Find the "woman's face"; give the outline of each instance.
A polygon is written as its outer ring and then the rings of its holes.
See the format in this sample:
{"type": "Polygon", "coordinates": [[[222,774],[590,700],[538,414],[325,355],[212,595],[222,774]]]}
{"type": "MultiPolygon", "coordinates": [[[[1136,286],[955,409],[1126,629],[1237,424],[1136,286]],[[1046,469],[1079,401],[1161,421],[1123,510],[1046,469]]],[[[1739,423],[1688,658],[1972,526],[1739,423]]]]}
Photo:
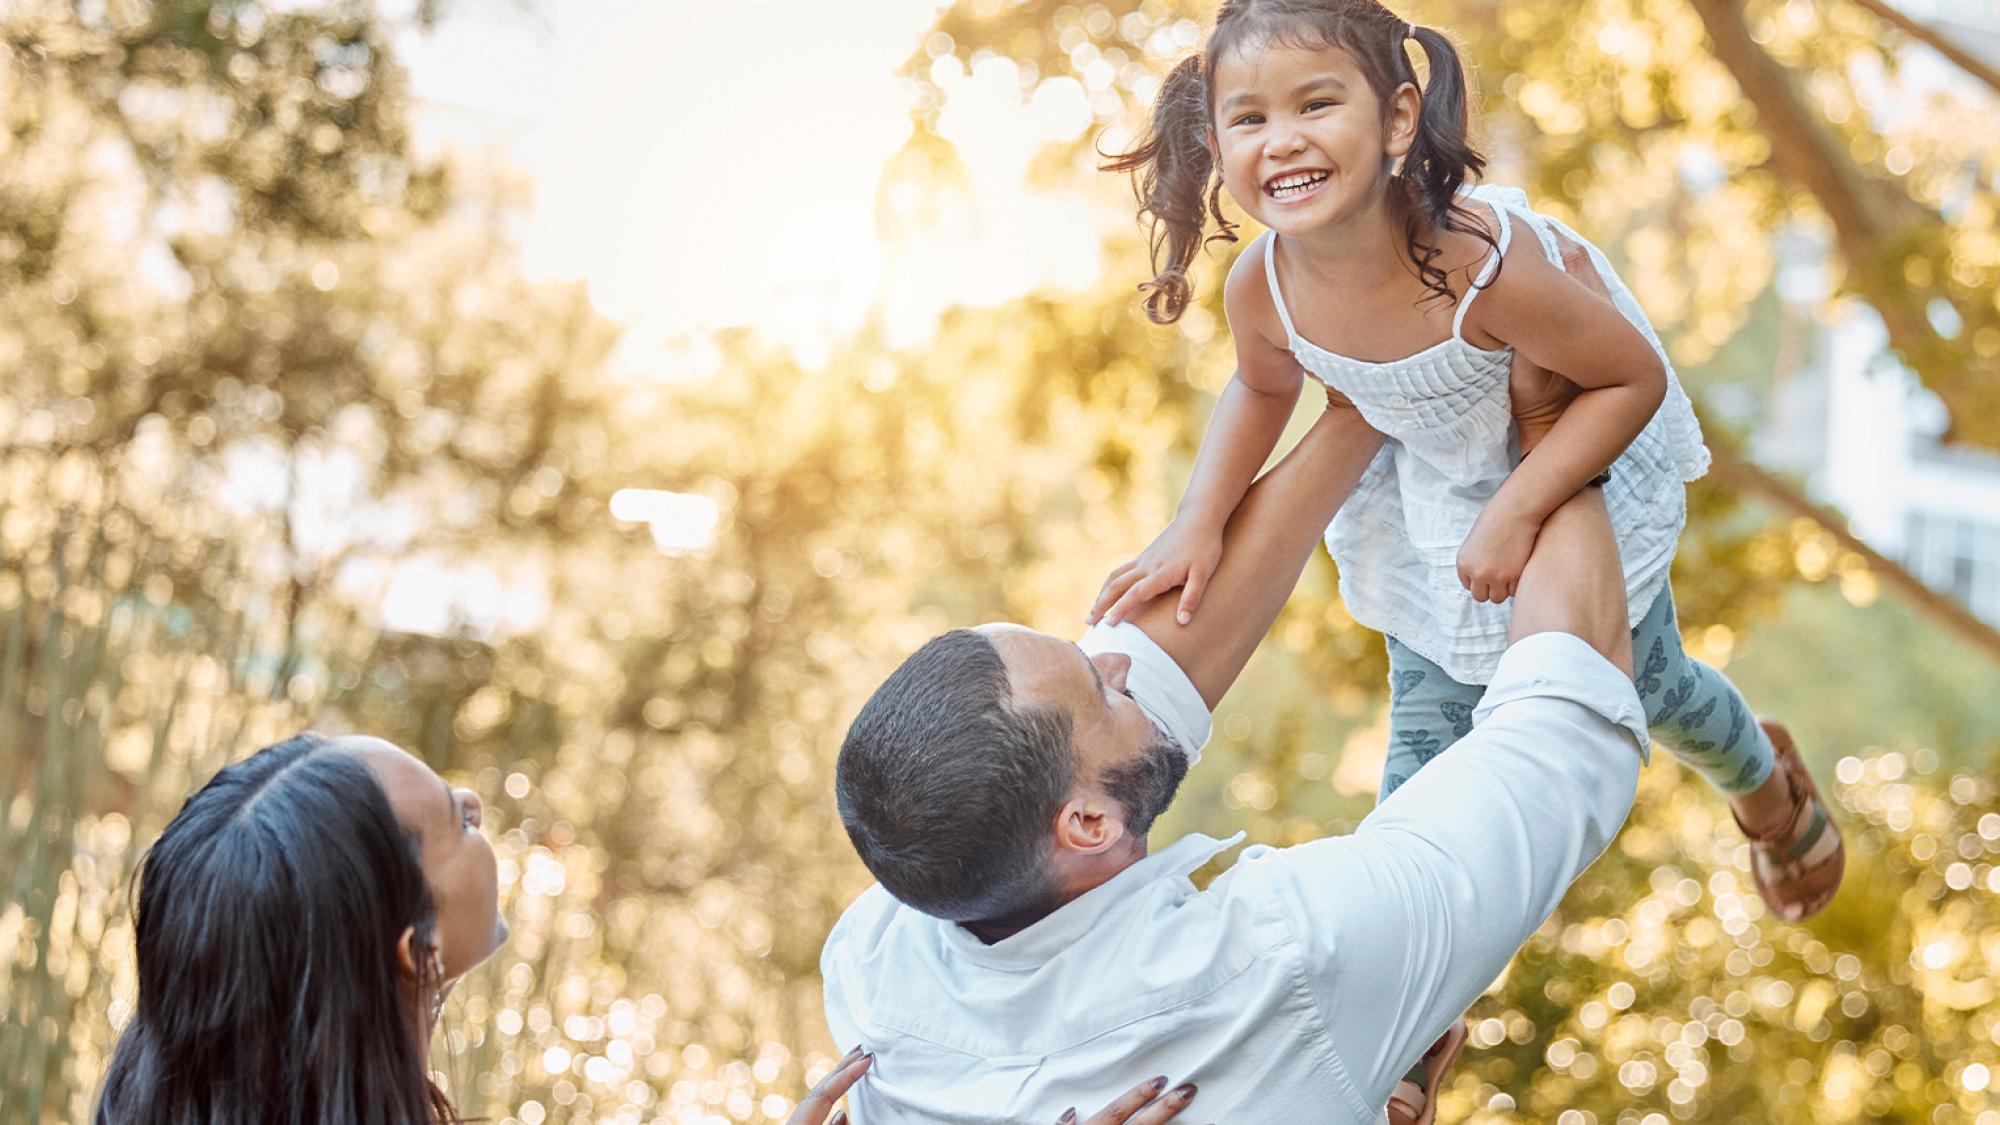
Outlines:
{"type": "Polygon", "coordinates": [[[483,807],[470,790],[452,788],[424,763],[391,743],[371,737],[355,736],[336,739],[334,749],[356,755],[375,773],[401,826],[419,842],[421,865],[436,905],[436,943],[445,982],[453,981],[494,952],[507,936],[507,925],[499,913],[496,862],[492,846],[481,830],[483,807]]]}

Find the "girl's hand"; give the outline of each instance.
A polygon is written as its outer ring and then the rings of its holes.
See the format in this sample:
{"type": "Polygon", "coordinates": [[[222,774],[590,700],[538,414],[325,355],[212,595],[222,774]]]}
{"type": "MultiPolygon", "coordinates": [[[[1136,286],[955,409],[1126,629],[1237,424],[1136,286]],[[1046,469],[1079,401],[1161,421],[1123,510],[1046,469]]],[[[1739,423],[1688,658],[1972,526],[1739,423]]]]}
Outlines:
{"type": "Polygon", "coordinates": [[[1183,590],[1176,617],[1181,625],[1189,624],[1221,557],[1222,541],[1221,525],[1181,516],[1168,526],[1137,558],[1116,568],[1105,582],[1085,621],[1090,625],[1102,621],[1111,625],[1154,598],[1179,586],[1183,590]]]}
{"type": "MultiPolygon", "coordinates": [[[[1135,1087],[1086,1121],[1082,1125],[1154,1125],[1171,1120],[1190,1104],[1196,1093],[1195,1085],[1189,1083],[1165,1091],[1168,1079],[1162,1075],[1135,1087]]],[[[1056,1125],[1077,1125],[1076,1111],[1071,1109],[1058,1119],[1056,1125]]]]}
{"type": "Polygon", "coordinates": [[[1489,502],[1462,545],[1458,557],[1458,576],[1475,601],[1496,604],[1511,598],[1529,558],[1540,529],[1540,523],[1511,514],[1501,507],[1489,502]]]}

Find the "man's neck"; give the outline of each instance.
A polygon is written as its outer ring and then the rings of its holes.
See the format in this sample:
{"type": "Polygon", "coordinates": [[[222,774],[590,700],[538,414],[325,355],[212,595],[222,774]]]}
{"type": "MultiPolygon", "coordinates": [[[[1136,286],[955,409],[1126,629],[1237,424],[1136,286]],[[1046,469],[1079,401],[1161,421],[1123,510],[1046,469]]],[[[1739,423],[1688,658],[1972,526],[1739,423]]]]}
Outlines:
{"type": "Polygon", "coordinates": [[[1145,840],[1140,837],[1135,848],[1118,850],[1116,855],[1070,856],[1058,863],[1061,874],[1056,892],[1047,899],[1030,906],[994,918],[958,923],[985,945],[995,944],[1032,926],[1077,898],[1109,881],[1147,855],[1145,840]]]}

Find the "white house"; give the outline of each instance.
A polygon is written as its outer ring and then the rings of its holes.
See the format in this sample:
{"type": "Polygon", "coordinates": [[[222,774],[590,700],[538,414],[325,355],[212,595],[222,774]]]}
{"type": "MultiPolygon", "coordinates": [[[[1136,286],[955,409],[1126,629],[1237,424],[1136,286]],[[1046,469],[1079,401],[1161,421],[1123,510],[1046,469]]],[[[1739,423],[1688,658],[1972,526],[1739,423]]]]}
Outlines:
{"type": "MultiPolygon", "coordinates": [[[[1788,323],[1813,325],[1812,360],[1799,372],[1780,372],[1769,425],[1760,432],[1752,453],[1768,466],[1804,473],[1812,495],[1848,514],[1854,533],[1987,621],[2000,625],[2000,454],[1941,442],[1948,420],[1944,406],[1886,349],[1887,331],[1873,312],[1855,303],[1833,317],[1814,319],[1822,248],[1793,237],[1781,249],[1780,292],[1788,323]]],[[[2000,65],[2000,5],[1993,0],[1902,0],[1898,9],[1936,28],[1955,44],[2000,65]]],[[[1927,48],[1913,46],[1905,63],[1904,90],[1956,86],[1972,80],[1927,48]]],[[[1972,96],[1993,96],[1981,86],[1972,96]]]]}

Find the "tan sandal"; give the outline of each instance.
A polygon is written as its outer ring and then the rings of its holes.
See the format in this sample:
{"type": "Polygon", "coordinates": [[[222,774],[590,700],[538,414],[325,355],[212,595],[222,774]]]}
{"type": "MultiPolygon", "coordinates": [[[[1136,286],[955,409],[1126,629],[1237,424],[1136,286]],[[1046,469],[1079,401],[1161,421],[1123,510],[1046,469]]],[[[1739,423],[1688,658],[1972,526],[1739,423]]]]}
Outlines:
{"type": "Polygon", "coordinates": [[[1387,1114],[1391,1125],[1433,1125],[1436,1109],[1434,1094],[1444,1075],[1454,1063],[1467,1041],[1468,1028],[1464,1020],[1460,1019],[1426,1051],[1398,1083],[1388,1101],[1387,1114]]]}
{"type": "Polygon", "coordinates": [[[1816,914],[1834,898],[1844,875],[1844,845],[1841,835],[1805,766],[1787,729],[1775,720],[1760,720],[1760,725],[1774,746],[1777,768],[1783,770],[1792,796],[1792,808],[1781,829],[1762,837],[1743,830],[1751,845],[1752,872],[1761,897],[1775,916],[1794,923],[1816,914]]]}

